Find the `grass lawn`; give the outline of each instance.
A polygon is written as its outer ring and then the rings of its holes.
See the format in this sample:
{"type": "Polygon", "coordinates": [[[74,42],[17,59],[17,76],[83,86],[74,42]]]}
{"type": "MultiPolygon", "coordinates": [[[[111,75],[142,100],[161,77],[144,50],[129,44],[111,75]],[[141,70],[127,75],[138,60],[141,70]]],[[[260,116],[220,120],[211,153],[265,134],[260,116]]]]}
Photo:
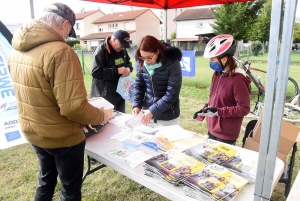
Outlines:
{"type": "MultiPolygon", "coordinates": [[[[39,167],[37,158],[33,150],[29,144],[25,144],[0,151],[0,173],[1,177],[0,184],[0,200],[8,201],[15,200],[33,200],[37,179],[39,167]]],[[[166,201],[167,199],[152,191],[128,179],[110,168],[104,168],[87,177],[82,186],[82,194],[83,200],[94,201],[94,200],[101,201],[142,201],[146,200],[151,201],[166,201]]],[[[198,122],[192,119],[193,114],[201,108],[207,102],[209,91],[210,79],[212,72],[208,66],[208,60],[201,57],[197,57],[196,68],[196,76],[192,78],[184,77],[182,89],[180,94],[181,106],[180,126],[189,130],[201,133],[207,133],[207,128],[205,123],[198,122]]],[[[284,201],[284,184],[278,184],[271,198],[277,201],[284,201]]],[[[297,71],[297,74],[292,74],[294,79],[295,77],[300,84],[299,67],[299,63],[294,62],[290,68],[292,72],[297,71]]],[[[300,152],[297,152],[293,176],[294,180],[300,168],[300,152]]],[[[85,80],[86,88],[89,94],[91,82],[91,78],[88,69],[85,74],[85,80]]],[[[53,200],[54,201],[60,200],[60,192],[58,183],[53,200]]],[[[128,101],[126,104],[126,112],[131,113],[131,106],[128,101]]],[[[241,131],[237,146],[241,146],[241,142],[244,132],[241,131]]],[[[91,63],[91,58],[85,58],[85,64],[89,67],[91,63]]],[[[245,119],[242,125],[246,125],[249,119],[245,119]]],[[[132,73],[133,78],[136,73],[132,73]]],[[[251,99],[255,99],[254,95],[251,99]]],[[[257,65],[262,63],[257,62],[257,65]]],[[[299,142],[297,147],[300,147],[299,142]]]]}

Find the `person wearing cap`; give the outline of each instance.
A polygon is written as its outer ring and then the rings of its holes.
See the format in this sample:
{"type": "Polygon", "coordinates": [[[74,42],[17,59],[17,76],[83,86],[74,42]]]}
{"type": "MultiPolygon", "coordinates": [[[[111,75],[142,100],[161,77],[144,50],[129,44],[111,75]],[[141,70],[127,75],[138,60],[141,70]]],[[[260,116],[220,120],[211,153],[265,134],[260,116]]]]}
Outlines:
{"type": "Polygon", "coordinates": [[[194,114],[193,118],[203,122],[205,116],[208,127],[208,138],[230,144],[235,144],[238,138],[243,119],[250,111],[250,86],[251,80],[242,69],[238,67],[233,56],[236,50],[236,42],[231,34],[221,34],[211,39],[206,46],[204,53],[204,57],[210,59],[210,67],[214,72],[210,89],[209,102],[200,110],[194,114]]]}
{"type": "Polygon", "coordinates": [[[91,73],[93,78],[92,83],[90,97],[102,97],[114,105],[114,110],[125,113],[125,101],[120,94],[116,92],[117,87],[120,76],[129,76],[133,69],[126,48],[130,48],[130,36],[128,32],[123,30],[116,30],[112,35],[107,37],[104,43],[100,44],[95,51],[93,55],[92,62],[92,69],[91,73]]]}
{"type": "Polygon", "coordinates": [[[77,55],[71,47],[65,43],[65,39],[69,36],[77,37],[72,27],[75,22],[75,14],[68,6],[60,3],[57,3],[47,6],[43,14],[39,20],[33,20],[25,24],[18,30],[15,33],[12,40],[12,45],[13,49],[10,55],[8,65],[17,102],[21,130],[28,142],[30,142],[38,158],[40,168],[40,172],[38,178],[39,182],[35,194],[34,201],[51,201],[53,196],[58,176],[61,182],[61,200],[70,201],[77,201],[81,200],[81,191],[84,162],[85,138],[83,131],[84,125],[89,124],[95,125],[100,124],[105,124],[108,120],[108,116],[102,108],[97,108],[88,103],[80,62],[77,55]]]}

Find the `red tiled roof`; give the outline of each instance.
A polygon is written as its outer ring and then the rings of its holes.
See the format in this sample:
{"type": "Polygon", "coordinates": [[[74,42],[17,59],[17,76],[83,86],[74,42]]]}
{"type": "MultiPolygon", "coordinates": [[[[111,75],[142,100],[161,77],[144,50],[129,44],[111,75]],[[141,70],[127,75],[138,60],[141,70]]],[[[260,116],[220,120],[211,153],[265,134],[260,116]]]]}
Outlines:
{"type": "Polygon", "coordinates": [[[136,19],[136,18],[150,9],[142,9],[140,10],[135,10],[123,12],[118,12],[111,14],[104,15],[104,16],[98,19],[93,22],[94,24],[108,22],[121,21],[128,20],[132,20],[136,19]]]}
{"type": "Polygon", "coordinates": [[[76,19],[77,20],[82,19],[92,14],[93,14],[98,11],[103,12],[99,10],[94,10],[92,11],[87,11],[83,13],[75,13],[76,19]]]}
{"type": "Polygon", "coordinates": [[[202,19],[214,19],[212,11],[211,12],[210,8],[201,8],[199,9],[187,9],[184,11],[173,20],[176,21],[191,20],[202,19]]]}
{"type": "MultiPolygon", "coordinates": [[[[107,37],[112,35],[114,33],[112,32],[100,32],[98,33],[93,33],[80,38],[80,40],[84,40],[99,39],[105,39],[107,37]]],[[[128,30],[126,31],[130,34],[136,31],[137,30],[128,30]]]]}

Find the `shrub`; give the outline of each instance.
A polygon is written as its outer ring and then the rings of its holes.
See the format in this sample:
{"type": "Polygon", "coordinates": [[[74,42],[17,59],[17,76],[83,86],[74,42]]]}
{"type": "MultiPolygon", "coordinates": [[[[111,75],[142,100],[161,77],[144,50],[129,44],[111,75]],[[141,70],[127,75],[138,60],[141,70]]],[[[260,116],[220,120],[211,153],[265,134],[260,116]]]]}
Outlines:
{"type": "Polygon", "coordinates": [[[87,51],[87,48],[83,46],[78,43],[74,45],[73,48],[75,50],[80,50],[87,51]]]}
{"type": "Polygon", "coordinates": [[[76,44],[79,44],[81,42],[79,40],[75,39],[67,39],[65,42],[71,47],[72,47],[76,44]]]}
{"type": "Polygon", "coordinates": [[[262,49],[262,43],[259,41],[254,41],[251,45],[251,50],[254,56],[258,56],[259,53],[262,49]]]}

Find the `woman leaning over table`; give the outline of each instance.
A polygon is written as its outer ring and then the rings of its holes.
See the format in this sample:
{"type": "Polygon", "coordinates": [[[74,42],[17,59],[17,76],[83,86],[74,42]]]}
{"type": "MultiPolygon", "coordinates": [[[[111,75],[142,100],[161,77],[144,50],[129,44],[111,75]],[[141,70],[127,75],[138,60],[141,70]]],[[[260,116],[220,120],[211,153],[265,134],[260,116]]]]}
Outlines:
{"type": "Polygon", "coordinates": [[[180,107],[179,95],[182,83],[182,75],[180,63],[182,56],[182,54],[180,50],[165,43],[160,42],[153,36],[148,35],[143,37],[138,46],[135,57],[136,61],[139,63],[138,70],[134,87],[133,109],[132,113],[135,115],[142,111],[143,115],[141,120],[143,124],[147,124],[152,120],[158,123],[166,126],[169,125],[176,125],[179,123],[180,107]]]}
{"type": "Polygon", "coordinates": [[[233,56],[236,50],[236,42],[232,35],[222,34],[211,39],[206,46],[203,56],[210,59],[210,68],[215,71],[212,77],[212,81],[209,98],[209,102],[199,111],[195,113],[194,118],[195,119],[202,121],[205,115],[208,128],[208,132],[209,138],[229,144],[235,144],[236,141],[239,135],[243,119],[250,111],[250,98],[249,94],[250,90],[250,84],[251,80],[242,69],[238,67],[233,56]]]}

